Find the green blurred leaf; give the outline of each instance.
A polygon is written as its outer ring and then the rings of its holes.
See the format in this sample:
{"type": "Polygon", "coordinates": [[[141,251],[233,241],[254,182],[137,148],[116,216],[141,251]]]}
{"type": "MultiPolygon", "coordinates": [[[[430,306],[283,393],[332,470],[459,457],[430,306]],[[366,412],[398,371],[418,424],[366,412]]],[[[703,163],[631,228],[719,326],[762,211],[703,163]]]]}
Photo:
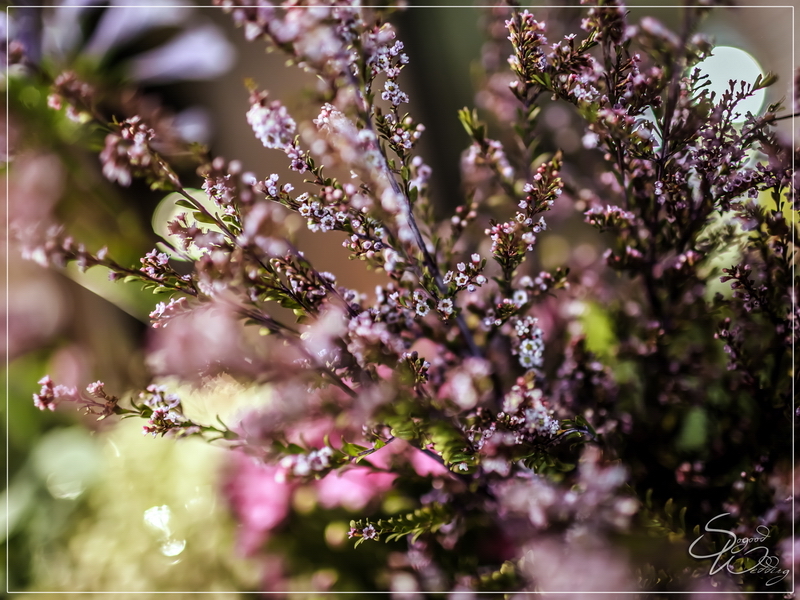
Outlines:
{"type": "Polygon", "coordinates": [[[701,407],[693,407],[687,414],[683,421],[682,427],[676,442],[676,449],[684,451],[696,451],[704,447],[707,439],[708,419],[705,410],[701,407]]]}

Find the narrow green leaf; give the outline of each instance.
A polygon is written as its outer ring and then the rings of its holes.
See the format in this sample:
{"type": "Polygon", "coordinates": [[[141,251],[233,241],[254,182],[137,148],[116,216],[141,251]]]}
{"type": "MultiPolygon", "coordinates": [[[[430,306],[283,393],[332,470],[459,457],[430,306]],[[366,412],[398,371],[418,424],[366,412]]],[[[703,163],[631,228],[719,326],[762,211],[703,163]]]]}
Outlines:
{"type": "Polygon", "coordinates": [[[196,221],[203,223],[215,225],[217,224],[217,221],[204,213],[195,210],[192,214],[196,221]]]}

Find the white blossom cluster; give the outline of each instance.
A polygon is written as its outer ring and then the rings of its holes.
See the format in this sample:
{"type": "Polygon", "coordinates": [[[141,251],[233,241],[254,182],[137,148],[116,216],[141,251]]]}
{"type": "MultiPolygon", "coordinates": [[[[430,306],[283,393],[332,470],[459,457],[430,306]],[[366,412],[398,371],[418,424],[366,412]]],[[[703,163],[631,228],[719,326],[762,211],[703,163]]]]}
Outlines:
{"type": "Polygon", "coordinates": [[[333,454],[333,450],[327,446],[317,450],[313,450],[307,454],[297,454],[286,456],[280,461],[280,466],[287,472],[298,477],[304,477],[316,472],[320,472],[330,467],[333,454]]]}
{"type": "Polygon", "coordinates": [[[296,128],[296,123],[288,113],[287,109],[278,101],[266,102],[266,96],[253,104],[247,114],[247,120],[257,137],[266,148],[279,149],[284,149],[291,144],[296,128]]]}
{"type": "Polygon", "coordinates": [[[518,341],[514,350],[519,358],[520,365],[528,369],[541,367],[543,364],[543,355],[544,349],[543,332],[537,325],[538,319],[528,316],[517,319],[514,325],[514,330],[518,341]]]}
{"type": "Polygon", "coordinates": [[[553,412],[545,405],[542,391],[537,388],[524,388],[519,385],[514,385],[504,399],[503,404],[503,411],[498,414],[498,420],[506,420],[511,427],[519,430],[518,441],[523,441],[527,434],[548,437],[554,437],[560,428],[558,420],[553,417],[553,412]]]}

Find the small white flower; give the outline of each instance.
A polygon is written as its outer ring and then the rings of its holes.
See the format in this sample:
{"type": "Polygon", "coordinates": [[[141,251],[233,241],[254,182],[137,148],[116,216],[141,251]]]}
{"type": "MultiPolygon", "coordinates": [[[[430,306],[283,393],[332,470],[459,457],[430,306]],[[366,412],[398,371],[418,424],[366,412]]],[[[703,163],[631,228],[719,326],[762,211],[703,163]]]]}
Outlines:
{"type": "Polygon", "coordinates": [[[305,476],[309,474],[311,470],[311,466],[307,458],[303,455],[299,455],[293,467],[293,473],[298,476],[305,476]]]}
{"type": "Polygon", "coordinates": [[[583,136],[582,141],[584,148],[589,149],[596,148],[599,142],[599,136],[592,132],[588,132],[583,136]]]}
{"type": "Polygon", "coordinates": [[[440,300],[437,307],[439,311],[448,316],[453,313],[453,300],[446,298],[441,300],[440,300]]]}
{"type": "Polygon", "coordinates": [[[376,529],[372,524],[368,524],[362,531],[362,535],[364,539],[373,539],[376,537],[377,533],[376,529]]]}
{"type": "Polygon", "coordinates": [[[430,308],[426,302],[420,302],[416,304],[415,310],[417,315],[421,317],[425,317],[429,312],[430,308]]]}
{"type": "Polygon", "coordinates": [[[521,354],[526,355],[534,356],[541,352],[542,346],[541,341],[537,340],[530,339],[526,339],[521,342],[519,350],[521,354]]]}
{"type": "Polygon", "coordinates": [[[469,280],[469,277],[464,273],[459,273],[459,274],[455,276],[455,282],[457,286],[461,287],[466,286],[469,280]]]}
{"type": "Polygon", "coordinates": [[[513,303],[518,307],[522,306],[528,302],[528,293],[524,290],[516,290],[513,295],[513,303]]]}

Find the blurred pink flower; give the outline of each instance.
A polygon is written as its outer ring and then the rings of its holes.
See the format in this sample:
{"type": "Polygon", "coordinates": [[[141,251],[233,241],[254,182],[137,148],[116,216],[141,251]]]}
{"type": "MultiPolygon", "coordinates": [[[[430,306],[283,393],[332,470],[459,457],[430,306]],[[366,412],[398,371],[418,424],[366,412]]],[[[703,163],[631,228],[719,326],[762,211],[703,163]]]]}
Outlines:
{"type": "Polygon", "coordinates": [[[627,558],[612,548],[588,536],[587,539],[566,543],[552,539],[543,539],[527,547],[524,574],[544,593],[543,598],[553,598],[577,600],[586,598],[607,599],[617,598],[636,589],[627,558]]]}
{"type": "Polygon", "coordinates": [[[269,466],[258,463],[250,457],[240,453],[233,453],[229,474],[226,479],[223,491],[240,525],[238,545],[241,552],[246,555],[254,554],[268,537],[270,532],[288,515],[292,488],[291,484],[276,481],[276,475],[280,469],[275,466],[269,466]]]}
{"type": "Polygon", "coordinates": [[[320,504],[327,509],[340,506],[354,512],[362,509],[375,497],[390,489],[397,475],[389,473],[374,472],[365,467],[356,467],[348,470],[333,472],[318,482],[316,487],[320,504]]]}
{"type": "Polygon", "coordinates": [[[422,451],[415,448],[409,447],[407,454],[411,464],[418,475],[423,476],[431,475],[432,476],[441,476],[450,475],[450,471],[444,465],[422,451]]]}
{"type": "Polygon", "coordinates": [[[168,328],[154,329],[151,334],[148,361],[158,375],[172,375],[188,379],[223,370],[252,374],[257,373],[260,363],[257,357],[249,356],[243,340],[243,327],[234,311],[226,306],[219,304],[208,307],[202,307],[180,315],[171,320],[168,328]]]}

